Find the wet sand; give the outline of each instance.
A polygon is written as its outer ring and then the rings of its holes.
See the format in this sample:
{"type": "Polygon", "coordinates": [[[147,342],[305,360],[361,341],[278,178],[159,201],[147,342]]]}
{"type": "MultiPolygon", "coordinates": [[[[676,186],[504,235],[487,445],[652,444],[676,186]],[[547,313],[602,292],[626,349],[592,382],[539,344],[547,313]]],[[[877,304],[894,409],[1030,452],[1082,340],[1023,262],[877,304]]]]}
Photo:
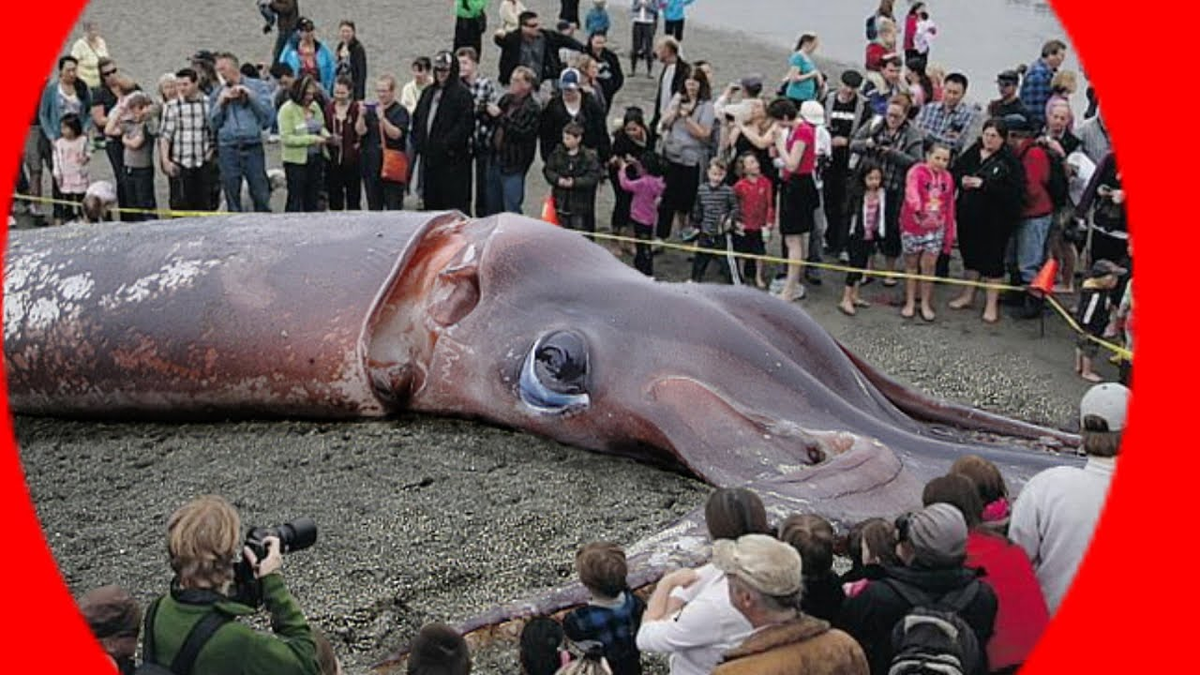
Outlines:
{"type": "MultiPolygon", "coordinates": [[[[235,502],[246,524],[271,524],[302,515],[314,516],[322,528],[315,548],[288,556],[283,572],[311,620],[330,635],[348,670],[355,673],[406,642],[427,620],[455,622],[487,608],[569,581],[575,549],[584,542],[604,538],[631,545],[703,503],[709,488],[693,480],[623,459],[597,455],[520,433],[465,421],[406,416],[396,420],[356,423],[261,421],[202,424],[105,423],[19,418],[16,428],[31,493],[62,574],[75,593],[103,583],[122,583],[144,601],[166,588],[169,577],[162,532],[169,512],[192,496],[215,491],[235,502]]],[[[1087,386],[1071,373],[1072,340],[1061,322],[1048,315],[1043,338],[1037,321],[984,326],[975,315],[943,308],[951,292],[940,288],[941,307],[937,323],[904,321],[889,304],[898,295],[877,283],[866,287],[863,296],[877,304],[853,319],[836,312],[842,277],[829,274],[801,305],[844,344],[881,369],[934,395],[1041,423],[1069,427],[1076,403],[1087,386]]],[[[86,15],[97,18],[118,62],[145,85],[199,48],[227,47],[245,55],[266,54],[271,40],[261,35],[253,2],[215,0],[201,12],[191,3],[144,0],[97,0],[86,15]]],[[[375,74],[386,68],[405,75],[410,57],[439,49],[454,23],[444,2],[390,3],[385,0],[348,0],[337,7],[304,1],[325,36],[343,15],[357,19],[375,74]]],[[[750,72],[781,74],[786,53],[740,35],[689,26],[685,48],[689,58],[715,61],[720,83],[750,72]]],[[[477,655],[476,673],[516,673],[514,646],[504,644],[477,655]]],[[[631,102],[648,102],[654,82],[640,75],[620,95],[614,112],[631,102]]],[[[682,254],[666,253],[655,263],[665,278],[679,280],[688,268],[682,254]]],[[[532,172],[527,208],[532,213],[546,188],[532,172]]],[[[614,11],[616,46],[628,44],[627,20],[614,11]]],[[[497,50],[487,48],[484,71],[494,73],[497,50]]],[[[528,3],[549,17],[554,1],[528,3]]],[[[599,208],[607,214],[607,190],[599,208]]]]}

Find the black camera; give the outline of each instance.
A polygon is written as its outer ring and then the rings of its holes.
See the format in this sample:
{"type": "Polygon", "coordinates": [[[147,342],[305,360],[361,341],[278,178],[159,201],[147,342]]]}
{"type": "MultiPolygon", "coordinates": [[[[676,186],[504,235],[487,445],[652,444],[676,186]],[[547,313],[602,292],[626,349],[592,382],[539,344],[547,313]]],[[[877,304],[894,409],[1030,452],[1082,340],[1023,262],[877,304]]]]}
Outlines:
{"type": "MultiPolygon", "coordinates": [[[[265,538],[273,536],[279,538],[280,553],[288,553],[305,549],[311,547],[317,541],[317,526],[312,518],[300,518],[274,527],[252,527],[247,533],[244,546],[252,551],[260,563],[268,554],[265,538]]],[[[243,556],[234,566],[235,576],[235,588],[233,599],[242,604],[252,607],[258,607],[262,601],[262,593],[261,582],[256,576],[255,570],[243,556]]]]}

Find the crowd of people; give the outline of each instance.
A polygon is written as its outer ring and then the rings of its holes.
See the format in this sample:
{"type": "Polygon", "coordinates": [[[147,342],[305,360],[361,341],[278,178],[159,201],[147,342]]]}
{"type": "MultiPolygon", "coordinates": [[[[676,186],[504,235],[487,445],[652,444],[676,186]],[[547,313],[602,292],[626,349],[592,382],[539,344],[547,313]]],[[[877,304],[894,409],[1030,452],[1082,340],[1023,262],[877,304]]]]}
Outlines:
{"type": "MultiPolygon", "coordinates": [[[[964,455],[923,487],[920,510],[853,524],[843,532],[818,513],[794,514],[773,525],[758,494],[741,487],[717,488],[703,510],[712,550],[711,562],[698,568],[679,568],[661,577],[647,598],[630,588],[627,556],[619,544],[603,540],[586,544],[576,553],[575,570],[590,599],[560,617],[538,617],[524,622],[518,658],[523,675],[588,674],[641,675],[643,653],[668,654],[671,675],[829,674],[850,675],[929,672],[976,674],[1015,672],[1027,659],[1064,599],[1092,538],[1119,455],[1131,390],[1115,382],[1093,385],[1079,403],[1084,467],[1057,466],[1035,475],[1013,496],[999,467],[981,456],[964,455]],[[835,573],[835,557],[849,558],[843,574],[835,573]]],[[[142,609],[127,590],[108,585],[85,593],[77,603],[97,639],[123,673],[133,672],[139,634],[144,662],[170,666],[174,672],[338,675],[342,670],[328,639],[310,625],[283,580],[280,537],[263,536],[259,552],[243,540],[238,512],[220,496],[202,496],[180,507],[167,522],[167,546],[174,575],[169,590],[142,609]],[[254,613],[260,605],[271,615],[271,634],[236,620],[254,613]]],[[[463,637],[445,624],[431,623],[411,641],[406,670],[411,675],[467,675],[472,655],[463,637]]]]}

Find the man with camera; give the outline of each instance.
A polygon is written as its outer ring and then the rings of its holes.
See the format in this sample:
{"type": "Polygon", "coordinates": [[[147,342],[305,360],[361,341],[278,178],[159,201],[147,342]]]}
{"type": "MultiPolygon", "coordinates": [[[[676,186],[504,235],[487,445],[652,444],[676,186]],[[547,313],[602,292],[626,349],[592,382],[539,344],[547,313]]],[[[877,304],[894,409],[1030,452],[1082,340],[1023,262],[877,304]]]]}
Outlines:
{"type": "Polygon", "coordinates": [[[147,611],[143,650],[144,661],[181,673],[190,671],[192,675],[316,675],[320,673],[313,634],[299,606],[285,586],[281,573],[283,551],[304,548],[315,541],[316,527],[308,520],[270,530],[254,529],[242,545],[240,519],[235,509],[220,496],[201,496],[179,508],[168,520],[168,550],[174,575],[169,593],[153,601],[147,611]],[[273,635],[259,632],[234,618],[254,614],[259,597],[270,614],[273,635]]]}
{"type": "Polygon", "coordinates": [[[210,121],[217,135],[218,147],[218,163],[228,211],[242,211],[241,194],[243,179],[247,182],[255,211],[270,212],[270,187],[266,172],[262,133],[269,128],[275,116],[270,94],[261,80],[243,77],[238,59],[233,54],[223,53],[216,57],[216,70],[223,84],[210,95],[209,111],[210,121]]]}

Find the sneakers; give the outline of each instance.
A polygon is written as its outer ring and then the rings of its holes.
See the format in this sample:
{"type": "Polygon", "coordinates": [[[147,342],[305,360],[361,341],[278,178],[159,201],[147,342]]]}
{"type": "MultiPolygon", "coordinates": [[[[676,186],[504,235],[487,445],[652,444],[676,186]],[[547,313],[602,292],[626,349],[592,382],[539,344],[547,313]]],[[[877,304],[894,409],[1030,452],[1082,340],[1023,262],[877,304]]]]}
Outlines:
{"type": "Polygon", "coordinates": [[[699,237],[701,233],[700,229],[693,226],[688,226],[681,229],[680,234],[680,240],[685,243],[690,243],[696,241],[699,237]]]}
{"type": "Polygon", "coordinates": [[[838,253],[837,259],[840,263],[847,264],[850,262],[850,257],[848,251],[842,251],[838,253]]]}

